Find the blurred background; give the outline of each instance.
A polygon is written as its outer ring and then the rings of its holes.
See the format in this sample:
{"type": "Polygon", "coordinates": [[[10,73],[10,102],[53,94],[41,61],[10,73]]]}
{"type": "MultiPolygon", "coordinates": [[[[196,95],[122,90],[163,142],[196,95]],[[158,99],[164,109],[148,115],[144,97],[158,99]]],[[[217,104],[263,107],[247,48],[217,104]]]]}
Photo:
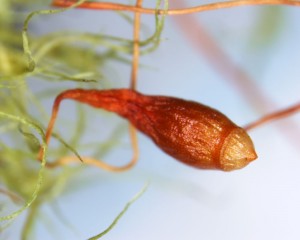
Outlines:
{"type": "MultiPolygon", "coordinates": [[[[149,181],[149,187],[142,197],[133,204],[111,232],[105,235],[104,239],[208,239],[212,240],[225,239],[235,240],[242,239],[299,239],[300,194],[299,190],[300,176],[300,115],[296,115],[259,127],[249,132],[257,149],[258,159],[242,170],[231,172],[224,172],[193,169],[178,162],[165,154],[143,135],[138,134],[140,155],[139,162],[132,170],[122,173],[111,173],[88,166],[77,165],[46,171],[44,180],[47,187],[42,190],[32,211],[28,209],[7,226],[3,224],[0,239],[21,239],[21,233],[29,239],[86,239],[104,230],[135,194],[149,181]],[[24,227],[29,220],[29,233],[24,234],[24,227]]],[[[147,94],[174,96],[199,102],[220,110],[238,125],[243,126],[266,114],[299,103],[300,82],[299,53],[300,30],[299,25],[300,9],[296,7],[280,6],[245,6],[180,16],[166,16],[159,46],[155,51],[141,55],[138,77],[138,90],[147,94]]],[[[35,72],[28,74],[14,70],[8,71],[2,64],[1,89],[1,111],[34,119],[43,127],[47,126],[54,97],[63,90],[80,86],[86,88],[120,88],[129,86],[131,66],[128,43],[124,39],[132,39],[132,14],[78,9],[74,9],[60,14],[35,16],[29,24],[29,35],[34,57],[41,54],[35,72]],[[61,74],[66,72],[68,76],[86,72],[83,78],[97,80],[97,83],[70,81],[61,74]],[[63,39],[55,48],[43,55],[39,50],[58,39],[63,39]],[[92,40],[84,34],[89,33],[99,37],[92,40]],[[26,106],[18,109],[18,103],[25,100],[26,106]],[[38,106],[44,109],[45,115],[38,110],[38,106]],[[122,38],[116,40],[101,35],[122,38]]],[[[81,155],[92,154],[114,165],[121,165],[130,160],[131,151],[126,121],[113,114],[67,101],[61,106],[55,130],[67,142],[74,146],[81,155]]],[[[1,159],[17,159],[18,172],[7,176],[8,172],[1,166],[0,187],[20,196],[22,202],[15,203],[4,194],[0,195],[1,216],[20,208],[33,191],[39,166],[32,160],[34,152],[17,124],[8,129],[8,121],[1,120],[1,159]],[[15,156],[13,149],[22,149],[22,154],[15,156]],[[23,154],[32,151],[28,156],[23,154]]],[[[7,56],[22,59],[21,34],[22,23],[29,12],[38,9],[49,9],[49,1],[10,1],[3,0],[1,11],[7,14],[1,21],[1,47],[8,52],[7,56]],[[12,32],[7,39],[8,30],[12,32]]],[[[141,40],[147,39],[155,30],[155,16],[142,15],[141,40]]],[[[59,141],[52,139],[48,159],[53,161],[58,154],[71,154],[59,141]]],[[[170,1],[170,8],[179,8],[200,5],[199,1],[170,1]]],[[[146,0],[143,6],[155,9],[155,2],[146,0]]],[[[12,66],[23,65],[14,59],[12,66]]],[[[211,1],[200,1],[204,4],[211,1]]]]}

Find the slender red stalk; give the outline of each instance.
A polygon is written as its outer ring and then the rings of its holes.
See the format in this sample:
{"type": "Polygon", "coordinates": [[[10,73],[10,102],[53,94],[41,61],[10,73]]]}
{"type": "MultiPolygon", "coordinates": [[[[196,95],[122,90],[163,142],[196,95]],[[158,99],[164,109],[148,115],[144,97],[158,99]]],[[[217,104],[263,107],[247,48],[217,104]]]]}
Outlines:
{"type": "MultiPolygon", "coordinates": [[[[80,5],[79,8],[83,8],[95,10],[106,10],[125,11],[136,12],[144,14],[157,14],[178,15],[189,14],[194,13],[213,10],[228,8],[243,6],[269,5],[279,5],[296,6],[300,6],[300,2],[292,0],[242,0],[240,1],[229,1],[205,4],[193,7],[182,9],[159,10],[155,9],[145,8],[129,5],[116,3],[104,2],[86,2],[80,5]]],[[[77,0],[54,0],[52,4],[53,6],[62,7],[68,7],[74,4],[77,0]]]]}
{"type": "Polygon", "coordinates": [[[269,114],[268,114],[257,120],[245,126],[244,129],[248,131],[253,129],[259,126],[270,122],[279,119],[284,118],[291,115],[297,113],[299,110],[300,112],[300,103],[297,103],[297,104],[279,111],[269,114]]]}

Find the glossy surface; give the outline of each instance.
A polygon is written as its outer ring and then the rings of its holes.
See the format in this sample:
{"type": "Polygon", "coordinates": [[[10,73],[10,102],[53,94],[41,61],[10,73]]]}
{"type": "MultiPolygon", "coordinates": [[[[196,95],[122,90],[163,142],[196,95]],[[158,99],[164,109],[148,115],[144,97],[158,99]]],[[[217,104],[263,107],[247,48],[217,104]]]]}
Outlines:
{"type": "Polygon", "coordinates": [[[99,108],[114,112],[127,119],[138,129],[150,137],[156,144],[161,149],[176,159],[184,163],[193,167],[205,169],[217,169],[228,171],[242,168],[257,157],[251,140],[245,131],[237,126],[224,115],[216,110],[195,102],[172,97],[143,95],[135,91],[127,89],[103,90],[95,90],[73,89],[64,92],[57,97],[54,106],[58,106],[61,100],[68,98],[99,108]]]}

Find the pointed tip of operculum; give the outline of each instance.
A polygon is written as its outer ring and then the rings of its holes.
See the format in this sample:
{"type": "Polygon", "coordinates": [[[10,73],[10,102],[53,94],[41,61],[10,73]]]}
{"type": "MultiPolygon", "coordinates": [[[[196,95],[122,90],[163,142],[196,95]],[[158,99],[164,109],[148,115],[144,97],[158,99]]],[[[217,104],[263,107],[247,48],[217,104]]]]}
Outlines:
{"type": "Polygon", "coordinates": [[[245,130],[241,128],[236,128],[229,134],[225,140],[221,150],[220,157],[220,168],[225,171],[230,171],[240,169],[246,166],[251,162],[257,158],[257,156],[253,143],[251,139],[245,130]]]}

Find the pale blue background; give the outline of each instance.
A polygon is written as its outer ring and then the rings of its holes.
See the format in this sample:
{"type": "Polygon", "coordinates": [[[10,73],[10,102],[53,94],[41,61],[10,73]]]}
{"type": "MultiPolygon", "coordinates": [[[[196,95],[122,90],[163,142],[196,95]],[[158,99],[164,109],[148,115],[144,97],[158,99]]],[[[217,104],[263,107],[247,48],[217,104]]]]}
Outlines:
{"type": "MultiPolygon", "coordinates": [[[[163,153],[145,136],[139,134],[140,158],[136,167],[129,172],[118,174],[104,172],[98,169],[91,169],[78,179],[93,178],[93,183],[60,198],[57,202],[66,218],[77,230],[76,234],[60,222],[50,207],[44,207],[43,212],[50,220],[46,226],[44,220],[37,225],[36,239],[84,239],[100,232],[107,227],[129,199],[149,180],[150,186],[145,194],[133,205],[116,226],[104,239],[113,240],[117,239],[128,240],[141,239],[145,240],[160,239],[204,239],[215,240],[288,239],[300,239],[299,217],[300,210],[300,134],[297,139],[287,138],[277,126],[277,122],[250,132],[260,158],[242,170],[228,173],[193,169],[183,165],[163,153]]],[[[226,77],[219,74],[200,52],[196,50],[179,30],[171,17],[167,18],[160,48],[154,53],[141,58],[141,63],[145,66],[139,69],[138,89],[145,93],[170,95],[195,100],[219,109],[239,125],[244,125],[268,112],[291,105],[299,101],[300,85],[299,51],[300,33],[299,26],[300,8],[282,7],[285,16],[280,35],[271,43],[262,48],[251,46],[251,32],[257,23],[257,17],[263,7],[242,7],[198,14],[197,18],[214,37],[228,55],[249,74],[262,90],[278,106],[264,111],[256,109],[230,84],[226,83],[226,77]]],[[[119,36],[131,37],[130,27],[119,15],[103,12],[75,10],[71,12],[55,16],[40,17],[38,30],[44,33],[69,28],[84,31],[98,31],[119,36]]],[[[130,69],[126,66],[119,64],[111,66],[119,71],[111,76],[122,87],[128,86],[130,69]]],[[[130,154],[129,147],[120,147],[121,151],[116,151],[108,158],[113,162],[120,163],[128,161],[130,154]]],[[[147,27],[144,36],[152,32],[154,21],[153,16],[143,16],[142,21],[147,27]]],[[[99,135],[107,128],[94,122],[90,127],[93,129],[95,142],[99,141],[99,135]]],[[[288,119],[294,122],[300,132],[299,114],[288,119]]],[[[290,122],[286,120],[281,122],[288,127],[290,122]]],[[[146,3],[149,7],[155,4],[146,3]]],[[[128,141],[125,134],[124,141],[128,141]]]]}

